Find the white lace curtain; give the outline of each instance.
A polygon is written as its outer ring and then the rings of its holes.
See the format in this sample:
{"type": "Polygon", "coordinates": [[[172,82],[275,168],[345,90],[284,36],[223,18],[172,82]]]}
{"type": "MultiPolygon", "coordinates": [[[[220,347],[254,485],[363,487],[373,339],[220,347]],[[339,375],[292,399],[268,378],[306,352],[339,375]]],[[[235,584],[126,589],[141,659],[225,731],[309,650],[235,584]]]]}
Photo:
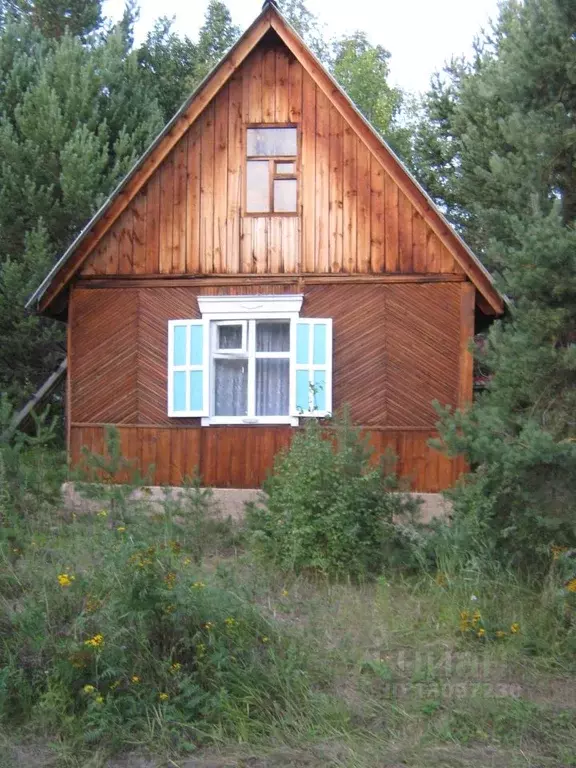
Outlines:
{"type": "MultiPolygon", "coordinates": [[[[285,358],[275,358],[257,357],[255,361],[255,416],[289,415],[289,360],[285,358]]],[[[248,358],[217,358],[215,362],[215,415],[220,416],[248,416],[248,358]]],[[[263,322],[256,323],[256,351],[260,353],[271,352],[289,352],[289,323],[263,322]]]]}

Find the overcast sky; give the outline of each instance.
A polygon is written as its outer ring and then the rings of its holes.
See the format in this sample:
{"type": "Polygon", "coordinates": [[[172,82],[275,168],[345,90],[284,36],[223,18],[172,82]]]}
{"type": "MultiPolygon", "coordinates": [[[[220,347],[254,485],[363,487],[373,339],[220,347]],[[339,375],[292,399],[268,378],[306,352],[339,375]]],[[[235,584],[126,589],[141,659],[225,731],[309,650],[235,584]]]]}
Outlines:
{"type": "MultiPolygon", "coordinates": [[[[442,67],[443,62],[455,55],[470,52],[473,39],[490,19],[497,16],[498,0],[308,0],[307,7],[325,24],[328,36],[336,36],[359,29],[368,32],[372,44],[380,43],[391,52],[391,83],[410,91],[425,90],[433,73],[442,67]]],[[[208,0],[140,0],[141,15],[136,38],[141,39],[152,26],[159,15],[175,16],[177,29],[194,39],[201,24],[208,0]]],[[[226,0],[234,21],[243,31],[261,11],[262,0],[226,0]]],[[[125,0],[105,0],[105,12],[116,19],[121,14],[125,0]]]]}

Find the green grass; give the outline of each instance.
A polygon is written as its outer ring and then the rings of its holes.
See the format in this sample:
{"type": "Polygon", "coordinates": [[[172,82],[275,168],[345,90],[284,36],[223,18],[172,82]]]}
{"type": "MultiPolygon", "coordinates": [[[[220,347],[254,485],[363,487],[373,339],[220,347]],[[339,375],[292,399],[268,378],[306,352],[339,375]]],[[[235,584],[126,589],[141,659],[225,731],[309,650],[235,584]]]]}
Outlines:
{"type": "Polygon", "coordinates": [[[473,766],[576,766],[576,640],[557,605],[557,590],[547,581],[534,589],[510,574],[461,573],[457,578],[422,574],[410,577],[389,573],[371,583],[333,582],[321,578],[295,577],[264,569],[242,546],[243,537],[231,524],[209,520],[195,491],[183,507],[168,501],[153,512],[126,505],[113,489],[101,500],[105,514],[71,515],[29,499],[14,518],[5,496],[0,554],[0,768],[25,765],[34,768],[150,768],[163,765],[203,768],[234,766],[331,766],[409,768],[473,766]],[[99,633],[105,637],[102,649],[84,644],[99,633]],[[470,615],[466,632],[461,631],[462,611],[470,615]],[[74,578],[63,587],[57,579],[64,574],[74,578]]]}

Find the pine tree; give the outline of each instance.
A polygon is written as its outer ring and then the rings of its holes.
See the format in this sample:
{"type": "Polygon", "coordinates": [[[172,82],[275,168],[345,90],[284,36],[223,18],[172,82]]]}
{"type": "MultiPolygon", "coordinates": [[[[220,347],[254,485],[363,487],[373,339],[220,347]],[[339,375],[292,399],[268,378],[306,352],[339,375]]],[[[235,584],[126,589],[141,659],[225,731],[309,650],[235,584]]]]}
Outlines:
{"type": "Polygon", "coordinates": [[[49,38],[24,15],[18,20],[11,14],[0,29],[0,225],[0,336],[2,340],[0,367],[0,390],[9,392],[18,404],[46,378],[64,353],[63,328],[57,323],[29,316],[24,310],[25,300],[73,238],[162,126],[162,116],[156,100],[146,93],[136,54],[130,51],[126,24],[87,41],[66,31],[60,38],[49,38]]]}
{"type": "Polygon", "coordinates": [[[573,42],[575,7],[565,0],[511,0],[502,7],[500,19],[471,62],[452,65],[443,84],[438,80],[428,98],[418,145],[421,168],[428,162],[440,179],[435,191],[464,233],[497,271],[501,288],[511,299],[506,319],[492,326],[485,359],[493,372],[489,388],[465,416],[444,417],[444,438],[451,449],[464,452],[475,469],[466,487],[456,494],[456,517],[476,515],[485,539],[503,560],[530,565],[547,563],[550,544],[576,545],[576,285],[576,50],[573,42]]]}
{"type": "Polygon", "coordinates": [[[102,27],[103,23],[102,10],[102,0],[4,0],[3,7],[0,2],[0,16],[7,13],[17,19],[27,20],[47,38],[60,38],[67,32],[72,35],[84,37],[102,27]]]}

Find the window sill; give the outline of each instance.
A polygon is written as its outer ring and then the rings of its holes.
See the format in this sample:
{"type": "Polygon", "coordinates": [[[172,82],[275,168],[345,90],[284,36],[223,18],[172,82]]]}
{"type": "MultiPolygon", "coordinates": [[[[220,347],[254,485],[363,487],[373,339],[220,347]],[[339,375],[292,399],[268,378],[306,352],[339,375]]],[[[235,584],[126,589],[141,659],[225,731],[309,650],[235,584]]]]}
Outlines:
{"type": "Polygon", "coordinates": [[[282,425],[299,426],[299,417],[285,416],[279,416],[257,417],[252,418],[246,417],[238,417],[212,416],[210,417],[202,417],[201,422],[201,426],[223,426],[230,425],[253,426],[267,426],[282,425]]]}

